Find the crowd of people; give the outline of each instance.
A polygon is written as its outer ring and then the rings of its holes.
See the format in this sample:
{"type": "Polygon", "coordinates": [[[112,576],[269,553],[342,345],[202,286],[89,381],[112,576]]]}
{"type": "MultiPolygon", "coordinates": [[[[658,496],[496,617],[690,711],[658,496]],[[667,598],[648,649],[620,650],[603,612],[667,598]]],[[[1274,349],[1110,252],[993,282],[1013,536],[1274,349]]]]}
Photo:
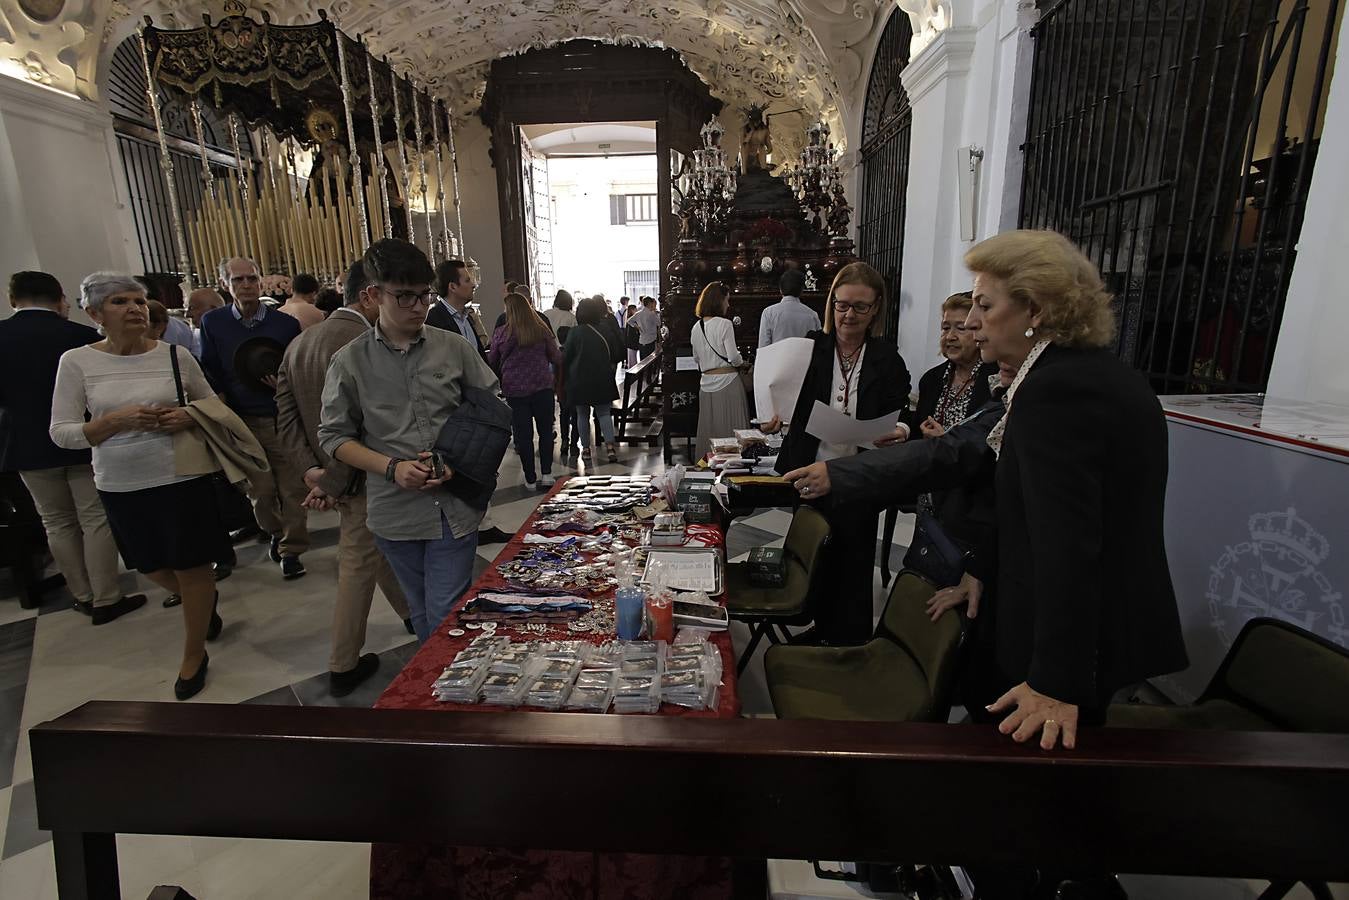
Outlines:
{"type": "MultiPolygon", "coordinates": [[[[68,322],[65,294],[51,275],[22,271],[9,281],[16,316],[0,325],[0,464],[24,474],[78,607],[100,625],[143,606],[146,597],[118,592],[117,555],[182,602],[185,642],[176,695],[190,698],[205,684],[208,643],[222,631],[216,580],[234,559],[224,504],[232,481],[246,485],[254,517],[285,580],[303,576],[308,511],[337,509],[341,520],[329,684],[335,694],[347,693],[375,670],[378,658],[361,652],[375,586],[422,641],[469,584],[478,542],[506,537],[486,519],[495,472],[445,470],[446,422],[485,395],[504,395],[526,485],[546,489],[571,460],[617,459],[612,417],[617,366],[648,357],[662,338],[652,298],[614,310],[603,299],[558,292],[550,308],[538,310],[525,283],[504,285],[504,313],[489,332],[472,302],[476,285],[465,263],[449,259],[435,268],[411,243],[383,239],[344,274],[340,307],[325,315],[315,303],[319,285],[296,275],[293,294],[281,308],[262,303],[261,274],[253,261],[237,257],[221,264],[219,289],[189,294],[184,319],[169,314],[145,282],[114,273],[93,273],[80,286],[80,304],[99,329],[68,322]],[[214,448],[221,472],[187,464],[198,433],[214,448]]],[[[860,644],[872,635],[872,570],[880,510],[911,507],[917,514],[914,544],[926,552],[905,562],[941,586],[928,605],[934,618],[955,607],[977,623],[962,691],[967,709],[1020,740],[1073,747],[1082,724],[1100,724],[1115,692],[1187,664],[1162,536],[1167,459],[1164,418],[1148,384],[1110,353],[1115,319],[1098,270],[1076,247],[1053,232],[1012,231],[987,240],[966,254],[973,289],[944,300],[938,344],[943,361],[921,374],[913,402],[910,369],[883,332],[888,301],[883,277],[863,261],[842,267],[827,293],[823,320],[801,302],[802,279],[794,269],[781,278],[782,299],[760,318],[760,347],[793,337],[811,341],[803,385],[790,416],[757,423],[783,437],[777,466],[803,502],[819,506],[833,529],[824,562],[834,589],[818,610],[812,639],[831,644],[860,644]],[[895,414],[894,429],[867,447],[833,444],[810,433],[810,414],[818,403],[861,421],[895,414]]],[[[700,373],[699,456],[713,439],[751,425],[727,286],[713,281],[698,298],[690,346],[700,373]]]]}
{"type": "Polygon", "coordinates": [[[434,271],[423,253],[404,241],[377,242],[342,275],[340,293],[307,273],[265,279],[255,261],[238,256],[220,264],[217,287],[183,293],[172,279],[98,271],[82,281],[78,303],[95,327],[69,321],[70,306],[59,280],[44,272],[18,272],[10,278],[9,299],[17,314],[0,324],[0,470],[19,472],[42,519],[51,553],[81,611],[101,626],[145,605],[145,594],[121,595],[118,559],[167,591],[165,606],[182,606],[185,642],[174,695],[187,700],[204,687],[209,659],[206,648],[223,630],[217,582],[231,573],[238,541],[263,539],[283,581],[304,577],[309,511],[337,510],[340,527],[328,686],[335,696],[348,694],[378,668],[378,655],[361,652],[376,585],[407,628],[423,641],[468,584],[479,543],[504,543],[510,537],[491,522],[486,472],[475,491],[468,472],[456,472],[452,486],[437,454],[440,427],[474,390],[503,395],[511,410],[514,444],[530,489],[555,484],[554,464],[592,458],[591,420],[611,462],[617,458],[609,405],[616,395],[616,371],[633,350],[647,356],[659,340],[654,298],[613,311],[601,294],[576,302],[565,289],[540,313],[526,284],[506,283],[503,314],[489,333],[473,301],[477,284],[463,261],[445,260],[434,271]]]}

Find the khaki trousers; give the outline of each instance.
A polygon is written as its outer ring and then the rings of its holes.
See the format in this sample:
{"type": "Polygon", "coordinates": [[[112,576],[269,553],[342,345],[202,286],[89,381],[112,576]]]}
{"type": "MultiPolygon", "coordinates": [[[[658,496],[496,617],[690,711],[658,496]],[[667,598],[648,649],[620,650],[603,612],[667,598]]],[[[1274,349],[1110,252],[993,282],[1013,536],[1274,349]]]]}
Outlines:
{"type": "Polygon", "coordinates": [[[346,672],[355,668],[365,642],[367,622],[374,591],[377,584],[399,619],[407,620],[410,615],[405,595],[389,564],[377,547],[373,535],[367,527],[367,500],[364,491],[339,506],[340,524],[337,558],[338,562],[338,581],[332,628],[333,640],[329,667],[332,672],[346,672]]]}
{"type": "Polygon", "coordinates": [[[112,605],[120,599],[118,551],[94,482],[92,467],[87,464],[19,473],[33,499],[46,531],[50,550],[73,596],[80,602],[91,602],[96,606],[112,605]]]}
{"type": "Polygon", "coordinates": [[[307,529],[307,512],[301,505],[308,493],[303,480],[303,474],[289,456],[278,435],[275,417],[240,416],[262,446],[272,470],[250,479],[248,492],[253,504],[255,517],[260,528],[270,534],[281,538],[279,551],[282,556],[299,556],[309,549],[310,541],[307,529]]]}

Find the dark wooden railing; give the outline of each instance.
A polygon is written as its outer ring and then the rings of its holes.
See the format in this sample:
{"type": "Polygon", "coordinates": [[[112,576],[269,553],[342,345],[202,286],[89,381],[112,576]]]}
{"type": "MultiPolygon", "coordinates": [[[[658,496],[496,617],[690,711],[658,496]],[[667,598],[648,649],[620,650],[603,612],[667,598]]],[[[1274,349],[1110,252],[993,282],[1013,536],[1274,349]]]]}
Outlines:
{"type": "Polygon", "coordinates": [[[1015,744],[989,728],[950,725],[694,719],[510,712],[471,713],[113,702],[92,702],[30,731],[39,825],[53,833],[59,891],[62,899],[119,897],[115,834],[132,833],[340,841],[443,842],[466,845],[776,858],[899,860],[957,864],[1069,861],[1082,870],[1263,878],[1349,880],[1343,825],[1349,806],[1349,736],[1088,729],[1077,751],[1048,753],[1015,744]],[[636,829],[629,814],[588,817],[585,829],[575,829],[575,801],[596,796],[596,787],[653,809],[636,829]],[[114,776],[98,761],[119,760],[114,776]]]}

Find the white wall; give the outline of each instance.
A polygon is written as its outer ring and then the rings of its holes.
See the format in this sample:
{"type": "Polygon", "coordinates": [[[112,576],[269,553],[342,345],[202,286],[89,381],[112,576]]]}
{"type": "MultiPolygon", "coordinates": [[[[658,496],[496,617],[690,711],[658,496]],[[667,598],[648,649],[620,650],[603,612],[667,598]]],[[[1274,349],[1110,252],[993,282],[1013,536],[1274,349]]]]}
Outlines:
{"type": "MultiPolygon", "coordinates": [[[[657,194],[656,156],[639,156],[600,158],[549,158],[550,189],[554,202],[553,240],[554,280],[558,288],[564,288],[576,295],[602,293],[613,302],[624,294],[624,271],[659,270],[659,237],[656,223],[611,225],[610,194],[657,194]]],[[[551,306],[551,298],[540,298],[544,306],[551,306]]]]}
{"type": "MultiPolygon", "coordinates": [[[[4,205],[0,237],[0,274],[6,281],[12,272],[27,268],[50,272],[60,280],[74,308],[81,278],[99,269],[141,272],[139,252],[129,208],[125,203],[125,180],[117,154],[110,116],[96,104],[68,97],[7,76],[0,76],[0,200],[4,205]]],[[[0,316],[9,314],[8,297],[0,297],[0,316]]],[[[72,310],[72,316],[83,320],[83,313],[72,310]]]]}
{"type": "MultiPolygon", "coordinates": [[[[1344,199],[1349,196],[1349,174],[1342,162],[1349,157],[1349,78],[1331,80],[1318,159],[1311,182],[1308,202],[1267,390],[1273,396],[1349,406],[1349,370],[1343,365],[1344,335],[1349,334],[1349,300],[1346,296],[1343,261],[1349,246],[1349,219],[1343,212],[1344,199]]],[[[1337,51],[1342,61],[1349,50],[1349,29],[1341,29],[1337,51]]]]}

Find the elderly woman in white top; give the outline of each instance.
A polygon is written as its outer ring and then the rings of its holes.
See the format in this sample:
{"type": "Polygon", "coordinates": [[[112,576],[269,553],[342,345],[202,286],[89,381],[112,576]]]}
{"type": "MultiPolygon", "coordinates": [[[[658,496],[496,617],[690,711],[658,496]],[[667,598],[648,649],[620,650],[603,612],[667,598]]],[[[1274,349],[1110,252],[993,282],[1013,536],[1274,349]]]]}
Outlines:
{"type": "Polygon", "coordinates": [[[50,436],[57,445],[71,449],[92,448],[95,481],[124,562],[181,599],[185,624],[185,646],[174,694],[182,700],[202,690],[209,659],[203,642],[217,637],[223,625],[217,613],[212,562],[229,554],[211,478],[175,475],[172,434],[196,426],[181,403],[209,396],[213,393],[192,354],[147,336],[151,318],[144,287],[130,276],[102,271],[88,276],[81,285],[82,304],[91,318],[102,327],[106,339],[65,353],[60,359],[54,392],[50,436]],[[181,378],[174,376],[175,357],[181,378]]]}
{"type": "Polygon", "coordinates": [[[700,459],[709,453],[712,439],[731,436],[735,430],[748,428],[749,418],[746,394],[739,376],[739,371],[744,362],[736,344],[733,323],[727,318],[729,311],[729,289],[722,282],[713,282],[704,288],[699,298],[695,312],[698,319],[692,330],[691,341],[694,358],[701,373],[696,448],[696,457],[700,459]]]}

